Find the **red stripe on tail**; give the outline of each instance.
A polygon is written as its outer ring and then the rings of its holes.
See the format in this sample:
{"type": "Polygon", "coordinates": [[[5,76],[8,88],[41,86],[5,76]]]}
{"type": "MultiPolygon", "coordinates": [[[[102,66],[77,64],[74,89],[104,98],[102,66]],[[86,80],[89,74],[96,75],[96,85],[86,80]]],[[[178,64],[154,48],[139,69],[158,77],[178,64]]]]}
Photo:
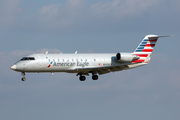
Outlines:
{"type": "Polygon", "coordinates": [[[154,47],[156,45],[154,44],[146,44],[145,47],[154,47]]]}
{"type": "Polygon", "coordinates": [[[157,39],[153,40],[147,40],[150,42],[157,42],[157,39]]]}
{"type": "Polygon", "coordinates": [[[144,60],[134,60],[136,61],[132,61],[132,63],[138,63],[146,61],[144,60]]]}
{"type": "Polygon", "coordinates": [[[154,50],[152,49],[143,49],[142,53],[143,52],[152,52],[154,50]]]}
{"type": "Polygon", "coordinates": [[[141,57],[147,57],[149,55],[147,54],[133,54],[138,56],[141,57]]]}

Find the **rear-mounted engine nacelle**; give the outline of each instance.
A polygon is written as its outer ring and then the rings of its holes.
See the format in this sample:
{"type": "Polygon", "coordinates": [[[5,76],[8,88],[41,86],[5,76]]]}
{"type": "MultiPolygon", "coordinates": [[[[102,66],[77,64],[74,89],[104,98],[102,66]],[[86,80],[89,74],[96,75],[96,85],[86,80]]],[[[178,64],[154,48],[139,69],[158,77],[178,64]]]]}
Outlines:
{"type": "Polygon", "coordinates": [[[119,62],[131,62],[140,58],[139,56],[134,55],[130,53],[117,53],[116,56],[116,60],[119,62]]]}

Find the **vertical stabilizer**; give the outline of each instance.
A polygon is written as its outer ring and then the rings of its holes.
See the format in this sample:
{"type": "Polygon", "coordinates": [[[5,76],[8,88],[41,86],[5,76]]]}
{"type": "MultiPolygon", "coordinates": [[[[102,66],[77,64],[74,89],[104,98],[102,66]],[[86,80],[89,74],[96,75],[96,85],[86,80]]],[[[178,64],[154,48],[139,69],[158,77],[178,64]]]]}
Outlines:
{"type": "Polygon", "coordinates": [[[157,42],[158,38],[163,37],[171,37],[169,36],[165,36],[151,35],[147,35],[138,46],[133,53],[133,54],[138,56],[141,58],[139,59],[131,62],[134,63],[148,63],[150,61],[151,55],[155,46],[157,42]]]}

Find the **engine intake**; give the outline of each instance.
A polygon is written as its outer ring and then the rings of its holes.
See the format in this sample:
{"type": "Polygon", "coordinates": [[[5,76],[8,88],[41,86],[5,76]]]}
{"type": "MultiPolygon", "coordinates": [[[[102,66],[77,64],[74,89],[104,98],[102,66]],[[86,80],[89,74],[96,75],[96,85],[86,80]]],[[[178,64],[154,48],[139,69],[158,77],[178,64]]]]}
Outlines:
{"type": "Polygon", "coordinates": [[[117,53],[116,56],[116,60],[119,62],[133,62],[131,61],[136,60],[140,58],[139,56],[134,55],[130,53],[117,53]]]}

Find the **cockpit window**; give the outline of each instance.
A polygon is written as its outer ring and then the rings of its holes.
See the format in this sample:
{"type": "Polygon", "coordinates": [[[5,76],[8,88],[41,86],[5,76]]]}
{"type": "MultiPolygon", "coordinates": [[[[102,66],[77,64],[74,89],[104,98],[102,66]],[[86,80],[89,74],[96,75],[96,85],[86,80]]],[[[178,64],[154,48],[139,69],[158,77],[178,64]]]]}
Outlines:
{"type": "Polygon", "coordinates": [[[19,61],[31,60],[35,60],[35,58],[33,57],[24,57],[19,61]]]}

